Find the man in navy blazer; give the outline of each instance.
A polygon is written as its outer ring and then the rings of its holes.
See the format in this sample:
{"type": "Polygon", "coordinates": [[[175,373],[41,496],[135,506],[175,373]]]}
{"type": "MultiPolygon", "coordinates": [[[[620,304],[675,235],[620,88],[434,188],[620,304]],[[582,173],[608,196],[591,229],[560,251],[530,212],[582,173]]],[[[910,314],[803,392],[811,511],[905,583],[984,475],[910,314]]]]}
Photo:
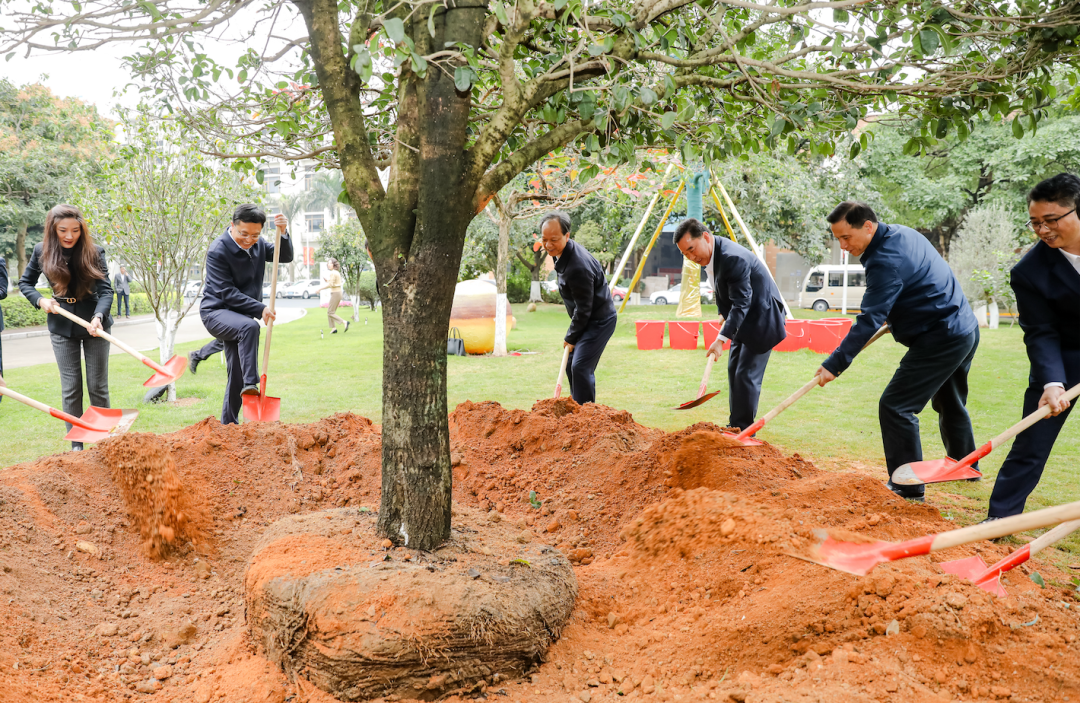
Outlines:
{"type": "Polygon", "coordinates": [[[725,319],[719,335],[707,353],[719,361],[725,341],[731,340],[728,368],[729,384],[729,426],[744,429],[754,423],[762,382],[772,349],[786,337],[786,315],[783,300],[777,287],[763,263],[750,251],[731,240],[712,235],[699,220],[689,218],[678,225],[673,236],[674,242],[686,258],[704,267],[715,294],[718,312],[725,319]]]}
{"type": "Polygon", "coordinates": [[[987,521],[1022,513],[1027,498],[1037,485],[1054,443],[1071,410],[1069,401],[1061,397],[1067,389],[1080,383],[1080,220],[1076,209],[1080,204],[1080,177],[1063,173],[1038,183],[1028,195],[1030,227],[1040,239],[1011,270],[1011,285],[1016,295],[1020,323],[1030,364],[1029,385],[1025,392],[1022,415],[1028,415],[1046,404],[1051,407],[1050,415],[1018,435],[996,479],[989,506],[987,521]]]}
{"type": "Polygon", "coordinates": [[[866,288],[857,320],[836,350],[824,361],[817,373],[822,387],[845,371],[873,334],[887,321],[896,340],[909,348],[879,401],[879,418],[890,489],[902,497],[922,502],[925,486],[901,486],[891,483],[892,473],[903,464],[922,460],[918,415],[929,401],[938,415],[939,428],[948,456],[961,458],[976,448],[966,405],[968,390],[967,377],[979,340],[978,324],[952,270],[922,234],[908,227],[880,223],[872,209],[866,204],[848,201],[837,206],[826,218],[842,249],[861,257],[866,277],[866,288]]]}
{"type": "MultiPolygon", "coordinates": [[[[227,368],[227,383],[221,418],[222,424],[237,424],[243,395],[259,395],[258,350],[260,333],[259,318],[266,324],[277,316],[261,301],[265,263],[273,261],[274,243],[260,238],[267,217],[257,205],[245,204],[236,208],[231,226],[210,247],[206,256],[204,295],[200,308],[200,315],[206,329],[216,338],[223,342],[227,368]]],[[[290,263],[294,257],[284,215],[277,214],[274,222],[281,235],[280,263],[290,263]]]]}

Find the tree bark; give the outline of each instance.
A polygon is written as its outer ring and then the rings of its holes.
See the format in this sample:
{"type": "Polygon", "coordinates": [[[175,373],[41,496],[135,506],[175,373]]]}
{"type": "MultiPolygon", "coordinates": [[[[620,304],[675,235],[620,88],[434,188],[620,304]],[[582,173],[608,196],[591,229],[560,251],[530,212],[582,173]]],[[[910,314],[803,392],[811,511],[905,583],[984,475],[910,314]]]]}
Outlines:
{"type": "MultiPolygon", "coordinates": [[[[160,316],[156,318],[156,325],[159,343],[159,363],[163,364],[173,357],[176,333],[178,328],[179,314],[175,311],[167,311],[164,316],[164,321],[160,316]]],[[[170,383],[167,387],[167,401],[172,402],[176,401],[176,383],[170,383]]]]}

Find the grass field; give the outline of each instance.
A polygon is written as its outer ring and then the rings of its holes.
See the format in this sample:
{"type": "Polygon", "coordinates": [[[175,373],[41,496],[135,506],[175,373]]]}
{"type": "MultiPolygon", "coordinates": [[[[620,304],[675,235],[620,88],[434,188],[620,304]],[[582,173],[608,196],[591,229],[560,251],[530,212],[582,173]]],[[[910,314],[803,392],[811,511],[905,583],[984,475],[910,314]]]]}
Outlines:
{"type": "MultiPolygon", "coordinates": [[[[307,422],[342,410],[381,420],[381,313],[361,310],[361,320],[348,333],[320,338],[320,328],[328,332],[324,313],[316,308],[305,317],[275,330],[268,393],[282,398],[282,421],[307,422]]],[[[887,336],[859,356],[842,378],[823,389],[815,389],[758,435],[816,462],[821,468],[852,468],[885,478],[876,403],[905,349],[887,336]]],[[[690,412],[671,409],[696,395],[704,363],[704,351],[661,350],[646,352],[636,350],[633,322],[644,319],[674,319],[675,306],[627,308],[598,368],[598,402],[628,410],[639,423],[673,431],[704,420],[727,424],[726,393],[690,412]]],[[[536,313],[514,305],[518,326],[509,335],[510,349],[535,353],[502,358],[473,357],[449,359],[449,408],[465,400],[495,400],[507,407],[524,409],[552,393],[568,318],[562,306],[542,305],[536,313]]],[[[1018,420],[1029,368],[1019,327],[984,330],[970,377],[969,405],[977,443],[981,444],[1018,420]]],[[[219,413],[226,372],[217,355],[201,365],[197,375],[186,374],[178,384],[179,404],[141,406],[147,369],[128,357],[112,356],[110,386],[113,407],[140,408],[136,431],[169,432],[219,413]]],[[[0,466],[7,466],[67,449],[62,423],[6,399],[0,407],[0,466]]],[[[1080,421],[1071,419],[1059,439],[1038,490],[1028,502],[1029,509],[1080,499],[1080,421]]],[[[988,479],[979,484],[948,484],[928,488],[929,497],[962,524],[982,518],[995,474],[1008,452],[1006,445],[981,462],[988,479]]],[[[775,405],[810,378],[824,357],[807,350],[773,354],[765,379],[760,412],[775,405]]],[[[13,389],[57,407],[61,404],[56,364],[12,369],[5,379],[13,389]]],[[[928,408],[922,415],[923,446],[926,459],[944,457],[934,412],[928,408]]],[[[710,389],[726,387],[726,372],[717,367],[710,389]]],[[[201,345],[195,343],[179,347],[182,354],[201,345]]],[[[706,306],[704,319],[713,319],[715,310],[706,306]]],[[[799,317],[828,316],[797,310],[799,317]]],[[[1073,540],[1068,547],[1080,552],[1080,540],[1073,540]]]]}

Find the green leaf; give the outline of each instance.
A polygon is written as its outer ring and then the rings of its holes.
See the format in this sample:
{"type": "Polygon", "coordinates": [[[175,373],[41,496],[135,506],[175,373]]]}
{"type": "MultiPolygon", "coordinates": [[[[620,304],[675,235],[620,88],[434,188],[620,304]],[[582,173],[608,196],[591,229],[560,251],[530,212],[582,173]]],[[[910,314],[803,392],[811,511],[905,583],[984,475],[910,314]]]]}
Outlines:
{"type": "Polygon", "coordinates": [[[851,146],[849,154],[849,159],[855,159],[861,151],[861,145],[859,141],[854,141],[851,146]]]}
{"type": "Polygon", "coordinates": [[[671,111],[668,111],[663,114],[661,122],[665,130],[671,129],[675,122],[677,116],[675,112],[671,111]]]}
{"type": "Polygon", "coordinates": [[[770,129],[769,138],[773,138],[778,136],[783,133],[784,129],[788,122],[783,117],[778,115],[773,122],[770,129]]]}
{"type": "Polygon", "coordinates": [[[415,52],[411,52],[410,55],[412,69],[415,74],[421,77],[425,75],[427,68],[427,61],[421,56],[415,52]]]}
{"type": "Polygon", "coordinates": [[[843,9],[833,9],[833,21],[838,24],[842,23],[846,23],[849,19],[849,14],[847,10],[843,9]]]}
{"type": "Polygon", "coordinates": [[[1033,571],[1030,575],[1031,580],[1042,588],[1046,587],[1045,581],[1039,572],[1033,571]]]}
{"type": "Polygon", "coordinates": [[[510,25],[505,8],[502,3],[495,3],[492,8],[494,13],[499,21],[504,27],[510,25]]]}
{"type": "Polygon", "coordinates": [[[428,31],[431,37],[434,38],[436,34],[434,20],[434,15],[441,5],[438,3],[434,3],[431,8],[427,22],[428,31]]]}
{"type": "Polygon", "coordinates": [[[458,92],[466,92],[470,90],[473,82],[473,71],[467,66],[460,66],[455,69],[454,81],[455,79],[455,87],[458,92]]]}
{"type": "Polygon", "coordinates": [[[261,185],[264,183],[265,173],[262,169],[256,171],[255,175],[257,183],[261,185]]]}
{"type": "Polygon", "coordinates": [[[1024,135],[1024,129],[1018,116],[1012,120],[1012,132],[1014,137],[1018,139],[1022,138],[1024,135]]]}
{"type": "Polygon", "coordinates": [[[390,18],[384,21],[384,27],[389,37],[395,44],[399,44],[403,42],[405,38],[405,30],[403,21],[398,18],[390,18]]]}
{"type": "Polygon", "coordinates": [[[641,87],[639,90],[639,96],[642,102],[646,105],[650,105],[656,102],[658,98],[657,94],[651,89],[647,87],[641,87]]]}
{"type": "Polygon", "coordinates": [[[605,52],[605,47],[600,44],[593,44],[588,47],[588,53],[592,56],[599,56],[605,52]]]}
{"type": "Polygon", "coordinates": [[[925,28],[919,31],[919,38],[922,49],[922,53],[928,55],[934,53],[939,46],[939,37],[936,32],[929,28],[925,28]]]}

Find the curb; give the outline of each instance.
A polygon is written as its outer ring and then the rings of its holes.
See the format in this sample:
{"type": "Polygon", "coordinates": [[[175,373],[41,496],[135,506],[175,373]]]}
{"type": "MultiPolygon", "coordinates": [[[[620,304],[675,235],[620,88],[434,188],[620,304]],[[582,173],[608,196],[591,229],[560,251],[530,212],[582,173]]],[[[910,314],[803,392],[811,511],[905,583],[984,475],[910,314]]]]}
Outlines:
{"type": "MultiPolygon", "coordinates": [[[[31,331],[6,333],[0,334],[0,340],[12,340],[46,336],[50,334],[47,329],[40,329],[31,331]]],[[[119,327],[138,324],[142,324],[146,322],[155,320],[154,316],[150,315],[145,315],[137,318],[118,320],[113,320],[113,327],[119,327]]]]}

